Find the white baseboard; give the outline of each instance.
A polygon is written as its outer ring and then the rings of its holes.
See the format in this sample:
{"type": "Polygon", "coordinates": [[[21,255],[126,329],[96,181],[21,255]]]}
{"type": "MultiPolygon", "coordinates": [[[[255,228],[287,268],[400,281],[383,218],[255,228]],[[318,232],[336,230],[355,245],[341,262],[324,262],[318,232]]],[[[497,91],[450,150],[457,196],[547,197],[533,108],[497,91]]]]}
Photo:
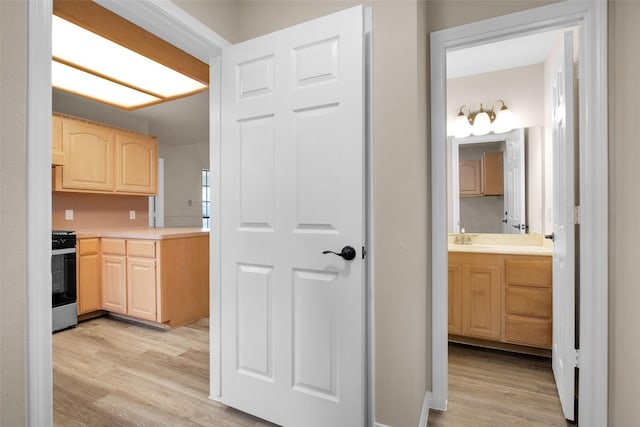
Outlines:
{"type": "Polygon", "coordinates": [[[432,402],[432,392],[428,390],[425,394],[419,423],[419,427],[427,427],[428,421],[429,409],[431,408],[432,402]]]}
{"type": "MultiPolygon", "coordinates": [[[[432,391],[427,391],[424,398],[418,427],[427,427],[429,410],[431,406],[432,400],[432,391]]],[[[374,423],[373,427],[391,427],[386,425],[379,423],[374,423]]]]}

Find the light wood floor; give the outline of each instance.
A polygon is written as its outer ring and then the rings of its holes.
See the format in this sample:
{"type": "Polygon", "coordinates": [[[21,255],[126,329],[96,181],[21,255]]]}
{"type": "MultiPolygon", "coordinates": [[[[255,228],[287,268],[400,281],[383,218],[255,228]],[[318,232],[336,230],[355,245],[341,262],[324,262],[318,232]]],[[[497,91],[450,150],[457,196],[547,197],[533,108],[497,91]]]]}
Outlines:
{"type": "Polygon", "coordinates": [[[203,319],[190,325],[169,331],[162,331],[104,317],[79,324],[76,328],[53,334],[54,425],[59,426],[226,426],[255,427],[272,425],[261,420],[226,407],[209,399],[209,350],[208,319],[203,319]]]}
{"type": "MultiPolygon", "coordinates": [[[[208,399],[209,379],[209,338],[208,318],[167,332],[104,317],[79,324],[76,328],[53,334],[54,397],[54,426],[187,426],[266,427],[272,424],[226,407],[208,399]]],[[[549,360],[457,345],[449,345],[449,410],[444,413],[431,411],[428,422],[430,427],[539,426],[567,426],[562,414],[554,383],[549,360]]]]}
{"type": "Polygon", "coordinates": [[[554,381],[550,359],[539,357],[522,355],[455,344],[449,344],[449,393],[448,408],[447,412],[430,411],[428,426],[433,427],[483,427],[487,426],[498,427],[530,427],[573,426],[564,419],[554,381]]]}

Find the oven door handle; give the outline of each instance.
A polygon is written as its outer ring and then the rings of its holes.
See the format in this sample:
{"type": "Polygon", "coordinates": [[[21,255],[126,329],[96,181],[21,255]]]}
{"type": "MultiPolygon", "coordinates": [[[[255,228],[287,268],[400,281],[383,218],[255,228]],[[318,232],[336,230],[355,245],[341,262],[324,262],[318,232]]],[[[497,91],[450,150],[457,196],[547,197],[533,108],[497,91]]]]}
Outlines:
{"type": "Polygon", "coordinates": [[[76,249],[74,248],[66,248],[64,249],[60,249],[52,250],[52,256],[60,255],[71,254],[76,252],[76,249]]]}

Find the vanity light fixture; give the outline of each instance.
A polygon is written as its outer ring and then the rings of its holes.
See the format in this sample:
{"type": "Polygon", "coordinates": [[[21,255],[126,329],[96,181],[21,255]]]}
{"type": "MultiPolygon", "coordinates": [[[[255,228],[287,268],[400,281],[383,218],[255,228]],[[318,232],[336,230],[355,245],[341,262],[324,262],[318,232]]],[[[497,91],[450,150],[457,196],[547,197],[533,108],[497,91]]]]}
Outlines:
{"type": "Polygon", "coordinates": [[[502,133],[509,132],[513,127],[513,114],[502,100],[497,100],[490,110],[485,110],[481,102],[479,111],[472,111],[466,104],[460,107],[459,112],[454,121],[454,136],[458,138],[469,136],[470,134],[477,135],[485,135],[492,131],[495,133],[502,133]],[[495,108],[497,103],[501,103],[502,107],[495,114],[495,108]],[[467,113],[463,112],[466,108],[467,113]]]}
{"type": "Polygon", "coordinates": [[[55,0],[52,21],[52,86],[59,89],[127,110],[131,110],[179,98],[200,92],[208,88],[208,65],[191,56],[152,34],[91,1],[81,0],[55,0]]]}

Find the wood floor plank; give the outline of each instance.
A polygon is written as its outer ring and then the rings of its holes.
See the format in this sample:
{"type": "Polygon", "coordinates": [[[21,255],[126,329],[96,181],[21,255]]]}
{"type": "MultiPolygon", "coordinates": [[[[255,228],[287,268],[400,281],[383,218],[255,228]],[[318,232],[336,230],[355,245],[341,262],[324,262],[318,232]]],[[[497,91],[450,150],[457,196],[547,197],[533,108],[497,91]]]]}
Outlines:
{"type": "Polygon", "coordinates": [[[83,322],[75,328],[54,334],[53,340],[54,394],[54,426],[198,426],[245,427],[273,427],[270,423],[225,406],[209,399],[209,336],[208,319],[203,319],[182,327],[170,330],[161,330],[103,317],[83,322]]]}
{"type": "Polygon", "coordinates": [[[553,377],[550,360],[542,357],[523,355],[456,344],[449,344],[449,391],[448,408],[447,412],[430,411],[428,426],[435,427],[565,427],[573,425],[564,419],[553,377]]]}

